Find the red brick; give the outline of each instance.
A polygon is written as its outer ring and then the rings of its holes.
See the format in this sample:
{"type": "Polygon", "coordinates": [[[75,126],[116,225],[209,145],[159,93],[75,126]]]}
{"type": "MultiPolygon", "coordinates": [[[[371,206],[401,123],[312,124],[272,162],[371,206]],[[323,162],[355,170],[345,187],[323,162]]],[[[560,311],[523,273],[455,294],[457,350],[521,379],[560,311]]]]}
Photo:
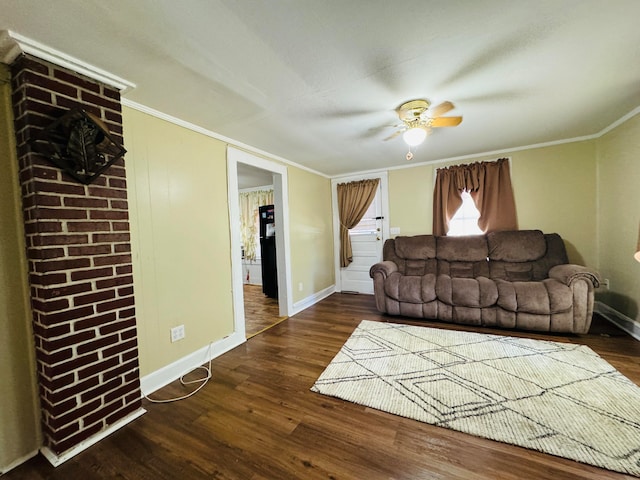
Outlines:
{"type": "Polygon", "coordinates": [[[112,347],[105,349],[102,353],[103,358],[107,358],[111,356],[117,355],[137,347],[138,346],[137,339],[134,338],[125,342],[122,342],[112,347]]]}
{"type": "MultiPolygon", "coordinates": [[[[90,185],[88,188],[89,194],[95,197],[122,199],[127,199],[127,194],[126,190],[122,190],[96,186],[90,185]]],[[[114,170],[116,167],[113,166],[109,168],[108,172],[111,176],[115,175],[114,170]]]]}
{"type": "Polygon", "coordinates": [[[110,207],[113,209],[118,209],[127,210],[128,208],[128,202],[123,200],[110,200],[110,207]]]}
{"type": "MultiPolygon", "coordinates": [[[[86,355],[77,356],[68,361],[53,365],[47,366],[45,368],[45,374],[51,377],[76,371],[81,368],[98,361],[99,357],[97,352],[92,352],[86,355]]],[[[80,378],[80,380],[84,380],[84,378],[80,378]]]]}
{"type": "Polygon", "coordinates": [[[111,226],[109,222],[104,221],[100,222],[84,221],[73,222],[69,221],[71,222],[67,222],[67,228],[69,232],[111,232],[111,226]]]}
{"type": "Polygon", "coordinates": [[[116,273],[119,275],[132,273],[132,265],[122,265],[124,266],[120,266],[116,267],[116,273]]]}
{"type": "Polygon", "coordinates": [[[124,297],[124,298],[102,303],[96,305],[96,311],[99,313],[118,309],[126,307],[130,307],[134,305],[134,297],[124,297]]]}
{"type": "Polygon", "coordinates": [[[120,310],[118,313],[118,318],[121,319],[125,319],[133,317],[135,317],[135,308],[129,308],[131,309],[120,310]]]}
{"type": "Polygon", "coordinates": [[[34,185],[37,192],[47,192],[64,194],[71,195],[85,195],[85,187],[83,186],[64,183],[52,183],[35,180],[34,185]]]}
{"type": "Polygon", "coordinates": [[[108,208],[109,205],[109,201],[105,199],[99,199],[87,197],[64,197],[64,205],[70,207],[96,208],[108,208]]]}
{"type": "Polygon", "coordinates": [[[120,210],[91,210],[89,213],[89,218],[95,220],[109,219],[110,220],[128,220],[128,212],[120,210]]]}
{"type": "Polygon", "coordinates": [[[74,297],[73,300],[74,306],[87,305],[85,304],[97,303],[102,301],[109,300],[115,298],[115,292],[112,290],[108,290],[106,291],[98,292],[74,297]]]}
{"type": "Polygon", "coordinates": [[[115,232],[128,232],[130,228],[130,225],[128,221],[122,222],[124,221],[115,221],[111,223],[112,230],[115,232]]]}
{"type": "MultiPolygon", "coordinates": [[[[123,399],[134,391],[136,390],[136,384],[126,384],[104,395],[104,399],[105,403],[109,403],[119,399],[123,399]]],[[[122,372],[128,371],[137,368],[137,365],[127,364],[114,370],[122,372]]],[[[110,375],[113,373],[111,371],[107,373],[110,375]]]]}
{"type": "Polygon", "coordinates": [[[32,304],[33,308],[41,312],[48,313],[63,310],[69,308],[69,302],[67,298],[62,298],[62,299],[43,301],[35,299],[32,299],[32,304]]]}
{"type": "Polygon", "coordinates": [[[121,188],[126,189],[127,185],[126,183],[126,179],[120,178],[109,178],[109,186],[115,188],[121,188]]]}
{"type": "Polygon", "coordinates": [[[130,242],[130,233],[106,233],[102,234],[98,233],[92,234],[92,239],[94,243],[102,243],[125,242],[130,242]]]}
{"type": "Polygon", "coordinates": [[[30,259],[49,260],[60,258],[65,256],[65,252],[63,248],[36,248],[30,247],[28,250],[28,256],[30,259]]]}
{"type": "Polygon", "coordinates": [[[94,316],[90,318],[79,320],[74,323],[74,330],[79,331],[85,329],[93,329],[98,326],[107,324],[116,320],[116,316],[115,312],[108,312],[108,313],[101,315],[94,316]]]}
{"type": "Polygon", "coordinates": [[[94,375],[102,373],[118,365],[119,362],[117,357],[112,357],[102,361],[93,365],[88,366],[85,368],[79,369],[77,373],[80,380],[90,377],[94,375]]]}
{"type": "Polygon", "coordinates": [[[93,92],[96,93],[100,93],[100,85],[94,82],[80,77],[74,74],[70,74],[65,71],[57,69],[54,69],[53,73],[54,77],[60,80],[74,85],[93,92]]]}
{"type": "Polygon", "coordinates": [[[70,348],[66,349],[55,352],[48,352],[41,349],[37,350],[37,358],[39,362],[47,364],[52,364],[64,361],[73,357],[73,350],[70,348]]]}
{"type": "Polygon", "coordinates": [[[84,307],[75,308],[64,311],[59,313],[49,314],[42,319],[42,323],[47,326],[79,319],[90,316],[94,314],[94,310],[93,306],[82,306],[84,307]]]}
{"type": "Polygon", "coordinates": [[[89,291],[92,289],[91,283],[79,283],[71,285],[62,287],[58,287],[46,289],[38,288],[38,296],[45,299],[58,297],[63,296],[68,296],[89,291]]]}
{"type": "MultiPolygon", "coordinates": [[[[40,167],[34,167],[31,172],[34,178],[44,179],[49,180],[58,180],[59,174],[59,170],[52,167],[48,168],[40,167]]],[[[59,205],[59,198],[58,203],[59,205]]]]}
{"type": "Polygon", "coordinates": [[[87,244],[89,239],[88,235],[81,235],[54,234],[50,235],[42,235],[34,237],[32,243],[34,247],[45,246],[60,245],[83,244],[87,244]]]}
{"type": "Polygon", "coordinates": [[[99,408],[101,404],[100,399],[84,404],[78,408],[67,412],[63,415],[57,416],[51,416],[48,423],[53,429],[58,429],[70,423],[78,420],[87,414],[99,408]]]}
{"type": "MultiPolygon", "coordinates": [[[[74,346],[82,342],[85,342],[94,339],[96,335],[95,331],[87,330],[63,337],[59,337],[55,340],[43,340],[43,349],[47,351],[54,351],[66,347],[74,346]]],[[[80,352],[78,347],[76,347],[79,354],[87,353],[90,350],[87,350],[80,352]]]]}
{"type": "Polygon", "coordinates": [[[83,101],[91,104],[100,106],[114,110],[119,110],[119,103],[111,99],[96,95],[92,93],[83,91],[81,93],[81,97],[83,101]]]}
{"type": "Polygon", "coordinates": [[[86,440],[101,431],[106,426],[106,422],[102,422],[85,428],[84,428],[74,435],[66,437],[56,434],[55,437],[57,441],[49,447],[57,454],[64,452],[86,440]]]}
{"type": "Polygon", "coordinates": [[[113,274],[113,267],[106,267],[104,268],[94,269],[78,271],[71,272],[71,280],[84,280],[112,276],[113,274]]]}
{"type": "Polygon", "coordinates": [[[44,287],[67,283],[67,277],[66,273],[59,273],[39,274],[33,273],[29,275],[30,283],[33,286],[44,286],[44,287]]]}
{"type": "Polygon", "coordinates": [[[134,327],[133,329],[121,332],[120,334],[120,338],[123,340],[127,340],[131,338],[135,338],[137,334],[137,331],[134,327]]]}
{"type": "Polygon", "coordinates": [[[130,319],[128,320],[114,322],[104,325],[99,328],[99,333],[102,335],[106,335],[124,330],[129,329],[136,326],[135,319],[130,319]]]}
{"type": "Polygon", "coordinates": [[[45,260],[39,261],[36,265],[36,272],[46,273],[67,270],[86,268],[91,266],[91,260],[87,258],[74,258],[76,259],[54,260],[45,260]]]}
{"type": "Polygon", "coordinates": [[[128,286],[120,288],[117,290],[118,296],[124,296],[133,295],[134,292],[133,287],[133,286],[128,286]]]}
{"type": "Polygon", "coordinates": [[[128,243],[125,243],[121,244],[115,244],[113,245],[114,253],[130,253],[131,251],[131,245],[128,243]]]}
{"type": "MultiPolygon", "coordinates": [[[[121,386],[122,384],[122,378],[115,378],[99,385],[97,387],[90,390],[85,390],[81,393],[80,398],[82,403],[92,400],[104,394],[121,386]]],[[[103,418],[103,415],[96,412],[96,415],[103,418]]],[[[96,418],[93,415],[92,418],[96,418]]]]}
{"type": "MultiPolygon", "coordinates": [[[[46,206],[57,207],[61,206],[61,198],[57,195],[53,195],[37,194],[33,196],[36,204],[39,206],[46,206]]],[[[54,172],[57,176],[58,172],[54,172]]]]}
{"type": "Polygon", "coordinates": [[[97,256],[93,258],[93,262],[94,266],[116,265],[127,264],[131,263],[132,259],[131,260],[131,255],[125,255],[127,254],[123,255],[97,256]]]}
{"type": "Polygon", "coordinates": [[[113,414],[106,418],[106,423],[109,425],[123,418],[137,410],[141,404],[141,400],[139,400],[134,403],[127,405],[113,414]]]}
{"type": "Polygon", "coordinates": [[[54,338],[63,335],[68,335],[71,331],[70,325],[66,323],[62,324],[56,326],[46,327],[38,323],[34,323],[33,326],[34,335],[41,337],[42,339],[49,338],[54,338]]]}
{"type": "Polygon", "coordinates": [[[40,219],[87,219],[87,210],[64,208],[37,208],[36,211],[35,218],[40,219]]]}
{"type": "Polygon", "coordinates": [[[65,389],[60,390],[55,392],[48,392],[46,396],[50,402],[55,404],[59,402],[64,401],[74,396],[93,388],[100,383],[98,377],[91,377],[87,379],[79,382],[65,389]]]}
{"type": "Polygon", "coordinates": [[[103,255],[112,253],[112,246],[107,244],[101,244],[99,245],[89,245],[73,247],[68,247],[68,252],[69,256],[84,256],[103,255]]]}

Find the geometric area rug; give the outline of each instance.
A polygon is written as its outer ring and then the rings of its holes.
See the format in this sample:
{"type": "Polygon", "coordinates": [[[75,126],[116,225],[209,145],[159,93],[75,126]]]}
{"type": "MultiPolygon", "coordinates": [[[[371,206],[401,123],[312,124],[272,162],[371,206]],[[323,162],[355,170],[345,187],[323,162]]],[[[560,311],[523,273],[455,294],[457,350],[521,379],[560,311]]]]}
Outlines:
{"type": "Polygon", "coordinates": [[[640,389],[587,346],[523,338],[456,331],[363,320],[312,387],[313,391],[427,423],[531,449],[619,472],[640,476],[640,389]]]}

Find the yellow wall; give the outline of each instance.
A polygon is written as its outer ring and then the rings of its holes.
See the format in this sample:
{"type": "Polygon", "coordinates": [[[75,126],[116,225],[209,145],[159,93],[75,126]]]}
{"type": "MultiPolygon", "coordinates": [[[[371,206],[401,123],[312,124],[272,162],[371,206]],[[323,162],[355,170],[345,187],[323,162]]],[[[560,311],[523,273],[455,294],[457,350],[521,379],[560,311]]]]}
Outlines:
{"type": "Polygon", "coordinates": [[[10,98],[9,75],[5,66],[0,63],[0,172],[0,251],[0,409],[0,474],[16,462],[36,452],[40,445],[39,408],[35,374],[36,370],[27,279],[26,256],[17,169],[17,165],[10,98]]]}
{"type": "Polygon", "coordinates": [[[125,106],[123,113],[128,188],[134,269],[134,284],[142,377],[234,332],[231,287],[230,237],[227,198],[226,144],[125,106]],[[184,324],[186,336],[183,340],[171,344],[170,328],[184,324]]]}
{"type": "Polygon", "coordinates": [[[335,284],[333,264],[333,241],[331,199],[331,184],[329,179],[314,174],[294,167],[288,167],[289,196],[290,240],[293,299],[293,303],[300,301],[335,284]]]}
{"type": "MultiPolygon", "coordinates": [[[[565,241],[570,261],[595,267],[597,262],[596,226],[594,216],[596,205],[596,178],[595,141],[586,141],[514,152],[508,155],[511,159],[511,172],[520,229],[539,229],[547,233],[559,233],[565,241]]],[[[434,169],[450,165],[495,159],[496,157],[479,156],[462,161],[428,165],[421,165],[411,168],[389,171],[390,227],[399,227],[401,235],[432,233],[433,183],[434,169]]]]}
{"type": "MultiPolygon", "coordinates": [[[[222,142],[130,108],[125,107],[123,113],[128,188],[134,269],[134,283],[142,376],[147,375],[234,332],[232,293],[230,227],[227,188],[226,144],[222,142]],[[170,343],[170,328],[185,324],[186,339],[170,343]]],[[[303,300],[334,284],[332,223],[330,179],[293,167],[288,167],[291,278],[293,303],[303,300]]]]}
{"type": "Polygon", "coordinates": [[[640,217],[640,114],[632,118],[597,140],[599,245],[599,269],[602,277],[610,279],[610,291],[599,294],[598,298],[608,305],[631,318],[640,321],[639,307],[640,303],[640,263],[634,260],[633,256],[638,238],[638,228],[640,217]]]}

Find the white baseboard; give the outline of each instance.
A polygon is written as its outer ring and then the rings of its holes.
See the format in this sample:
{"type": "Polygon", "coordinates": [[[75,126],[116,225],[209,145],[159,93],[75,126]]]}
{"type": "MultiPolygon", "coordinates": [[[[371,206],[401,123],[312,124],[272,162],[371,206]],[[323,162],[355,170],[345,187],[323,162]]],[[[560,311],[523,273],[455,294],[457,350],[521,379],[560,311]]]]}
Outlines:
{"type": "Polygon", "coordinates": [[[4,475],[14,468],[15,468],[24,463],[38,454],[39,449],[37,449],[15,460],[7,466],[0,467],[0,476],[4,475]]]}
{"type": "Polygon", "coordinates": [[[95,444],[129,423],[143,415],[147,411],[142,408],[140,408],[122,419],[121,419],[95,435],[59,455],[55,453],[47,447],[41,447],[40,451],[54,467],[56,467],[95,444]]]}
{"type": "Polygon", "coordinates": [[[141,390],[143,395],[148,395],[178,379],[183,375],[236,347],[240,345],[246,341],[244,333],[233,332],[234,333],[222,339],[204,347],[156,371],[141,378],[141,390]]]}
{"type": "Polygon", "coordinates": [[[625,315],[611,307],[597,300],[594,305],[594,311],[630,335],[636,340],[640,341],[640,322],[637,321],[625,315]]]}
{"type": "Polygon", "coordinates": [[[291,315],[294,315],[317,303],[335,292],[335,285],[330,286],[300,301],[292,305],[293,311],[291,315]]]}

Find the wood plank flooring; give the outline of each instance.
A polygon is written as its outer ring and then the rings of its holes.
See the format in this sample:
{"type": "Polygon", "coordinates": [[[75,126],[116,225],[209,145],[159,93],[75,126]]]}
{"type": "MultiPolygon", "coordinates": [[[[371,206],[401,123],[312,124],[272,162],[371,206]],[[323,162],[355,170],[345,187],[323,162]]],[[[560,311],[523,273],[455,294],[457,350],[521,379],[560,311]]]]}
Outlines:
{"type": "Polygon", "coordinates": [[[244,296],[245,324],[245,328],[246,338],[250,338],[262,332],[287,318],[279,316],[279,305],[277,300],[272,298],[267,297],[263,294],[261,285],[244,284],[243,292],[244,296]]]}
{"type": "MultiPolygon", "coordinates": [[[[616,480],[634,478],[553,456],[421,423],[311,392],[311,386],[362,319],[399,322],[451,329],[531,337],[587,344],[635,382],[640,384],[640,343],[597,317],[590,335],[548,335],[457,326],[433,322],[419,322],[377,314],[373,296],[334,294],[318,304],[279,324],[213,361],[213,378],[197,395],[181,402],[166,404],[145,404],[147,414],[54,470],[40,455],[7,474],[2,480],[27,479],[73,480],[130,479],[216,479],[281,480],[285,479],[510,480],[530,479],[567,480],[571,479],[616,480]]],[[[155,394],[170,396],[183,392],[183,387],[172,384],[155,394]]]]}

